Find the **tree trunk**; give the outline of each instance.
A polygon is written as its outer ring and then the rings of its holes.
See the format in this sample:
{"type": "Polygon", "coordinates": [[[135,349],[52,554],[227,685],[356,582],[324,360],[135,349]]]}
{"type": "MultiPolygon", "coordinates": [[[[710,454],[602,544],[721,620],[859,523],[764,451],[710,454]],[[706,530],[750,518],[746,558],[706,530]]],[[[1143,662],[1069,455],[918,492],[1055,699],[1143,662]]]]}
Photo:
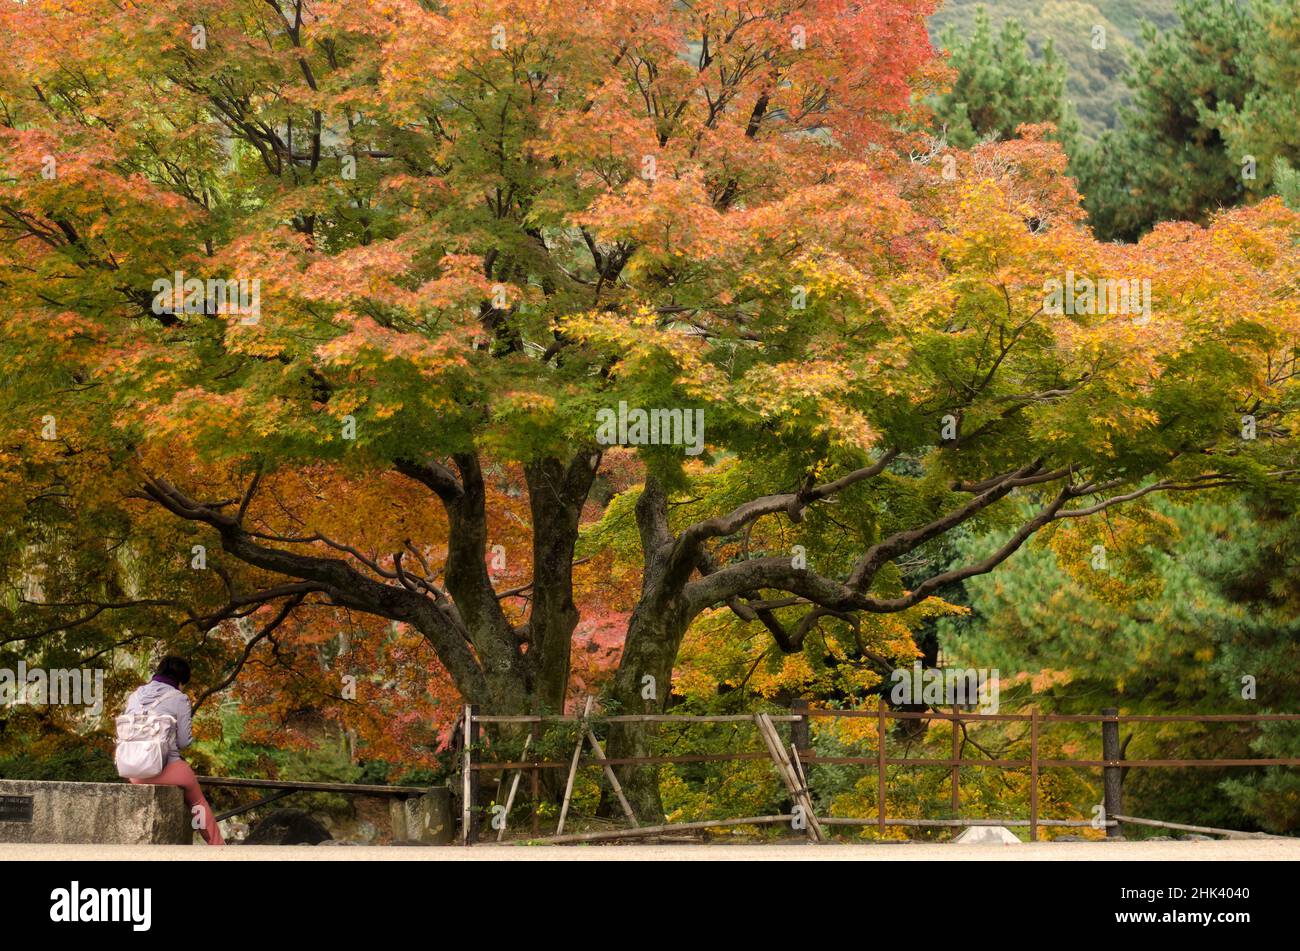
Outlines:
{"type": "Polygon", "coordinates": [[[533,545],[533,568],[532,601],[527,628],[529,646],[528,667],[536,712],[562,713],[570,674],[571,642],[580,615],[573,599],[573,560],[578,537],[580,516],[601,458],[595,452],[583,452],[573,457],[567,465],[554,458],[539,459],[525,467],[532,521],[533,545]]]}
{"type": "MultiPolygon", "coordinates": [[[[652,474],[647,479],[635,508],[644,561],[641,596],[630,620],[620,663],[610,695],[620,714],[663,714],[670,698],[673,666],[690,617],[682,591],[690,568],[674,556],[675,542],[668,525],[666,491],[652,474]]],[[[653,766],[615,766],[631,806],[639,820],[652,824],[662,823],[664,815],[658,784],[658,770],[653,766]]],[[[630,723],[611,724],[607,754],[611,759],[650,756],[654,725],[630,723]]]]}
{"type": "MultiPolygon", "coordinates": [[[[677,599],[661,599],[653,589],[638,605],[631,619],[620,664],[610,693],[619,714],[661,714],[667,712],[671,689],[673,666],[686,626],[683,609],[677,599]]],[[[631,807],[640,821],[652,824],[663,823],[664,815],[658,780],[658,767],[649,765],[615,767],[631,807]]],[[[651,755],[657,728],[654,724],[614,723],[609,728],[607,755],[615,759],[651,755]]]]}

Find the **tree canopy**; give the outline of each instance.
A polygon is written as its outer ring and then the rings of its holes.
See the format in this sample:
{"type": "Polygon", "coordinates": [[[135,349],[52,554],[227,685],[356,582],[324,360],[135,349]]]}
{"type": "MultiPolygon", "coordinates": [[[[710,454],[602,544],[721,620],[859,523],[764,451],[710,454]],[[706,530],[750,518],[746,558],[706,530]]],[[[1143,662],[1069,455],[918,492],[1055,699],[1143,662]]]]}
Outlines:
{"type": "MultiPolygon", "coordinates": [[[[137,4],[37,2],[0,11],[13,51],[0,73],[0,281],[5,286],[3,443],[10,643],[82,653],[115,650],[152,637],[190,637],[225,672],[292,625],[329,627],[341,613],[418,638],[462,698],[502,713],[560,709],[573,678],[573,640],[584,612],[624,612],[624,643],[608,696],[630,710],[665,710],[679,651],[690,626],[726,613],[796,650],[814,630],[920,609],[942,586],[993,570],[1042,528],[1161,493],[1289,479],[1296,470],[1292,437],[1300,218],[1274,199],[1197,224],[1162,224],[1135,246],[1103,244],[1089,230],[1059,147],[1031,126],[1015,141],[927,153],[922,100],[945,76],[925,34],[926,2],[713,2],[357,4],[215,0],[137,4]],[[900,566],[961,525],[1009,525],[996,551],[904,584],[900,566]],[[702,413],[702,453],[628,429],[612,447],[598,437],[601,412],[702,413]]],[[[644,738],[630,727],[611,734],[612,755],[635,755],[644,738]]],[[[640,810],[655,811],[654,790],[632,786],[640,810]]]]}

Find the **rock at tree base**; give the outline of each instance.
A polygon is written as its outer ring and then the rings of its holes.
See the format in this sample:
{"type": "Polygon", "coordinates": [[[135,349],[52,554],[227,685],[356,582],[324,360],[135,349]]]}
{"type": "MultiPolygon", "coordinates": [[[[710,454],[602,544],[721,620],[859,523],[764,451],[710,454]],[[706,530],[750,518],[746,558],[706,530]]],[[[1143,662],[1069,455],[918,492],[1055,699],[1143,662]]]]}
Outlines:
{"type": "Polygon", "coordinates": [[[321,823],[302,810],[292,809],[276,809],[254,825],[244,843],[251,845],[316,845],[333,838],[321,823]]]}

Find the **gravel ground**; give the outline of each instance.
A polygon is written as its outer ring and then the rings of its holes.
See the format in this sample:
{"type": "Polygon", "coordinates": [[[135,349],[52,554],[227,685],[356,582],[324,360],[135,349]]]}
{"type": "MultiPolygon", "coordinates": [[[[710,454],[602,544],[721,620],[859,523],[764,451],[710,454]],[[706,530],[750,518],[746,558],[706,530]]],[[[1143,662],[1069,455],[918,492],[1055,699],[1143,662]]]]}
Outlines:
{"type": "Polygon", "coordinates": [[[680,845],[601,845],[517,847],[486,844],[471,847],[383,847],[237,846],[215,849],[198,846],[120,846],[0,844],[0,863],[26,860],[233,861],[261,860],[326,861],[576,861],[588,860],[723,861],[806,860],[829,861],[897,861],[930,860],[970,861],[1225,860],[1229,861],[1300,860],[1300,839],[1256,839],[1215,841],[1051,842],[1010,845],[955,845],[939,843],[860,844],[680,845]]]}

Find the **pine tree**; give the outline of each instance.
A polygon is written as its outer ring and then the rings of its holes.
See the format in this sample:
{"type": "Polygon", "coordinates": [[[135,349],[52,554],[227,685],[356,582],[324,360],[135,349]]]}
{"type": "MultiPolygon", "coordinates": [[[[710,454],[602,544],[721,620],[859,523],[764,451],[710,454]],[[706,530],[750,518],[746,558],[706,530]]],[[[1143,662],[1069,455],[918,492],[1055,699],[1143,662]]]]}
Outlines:
{"type": "MultiPolygon", "coordinates": [[[[1020,552],[1006,575],[965,581],[970,617],[938,621],[944,651],[1012,677],[1020,673],[1059,684],[1050,690],[1058,708],[1095,713],[1103,698],[1133,712],[1290,713],[1300,705],[1300,523],[1294,518],[1295,498],[1260,495],[1176,504],[1168,500],[1084,526],[1071,526],[1020,552]],[[1104,549],[1105,561],[1095,560],[1097,545],[1104,549]]],[[[1191,786],[1175,772],[1150,770],[1125,780],[1126,796],[1158,818],[1286,833],[1300,827],[1300,775],[1280,767],[1199,769],[1191,786]]],[[[1217,726],[1173,731],[1141,730],[1130,754],[1155,758],[1276,758],[1300,756],[1300,724],[1267,723],[1238,729],[1217,726]]],[[[957,557],[970,558],[997,544],[1001,536],[970,537],[957,546],[957,557]]]]}
{"type": "Polygon", "coordinates": [[[1040,59],[1035,57],[1024,30],[1017,20],[1008,19],[996,36],[985,8],[978,8],[973,35],[963,43],[951,27],[941,38],[957,76],[951,89],[933,100],[935,126],[950,146],[968,149],[982,139],[1011,139],[1020,125],[1047,122],[1056,123],[1061,141],[1068,143],[1077,131],[1077,122],[1064,92],[1066,79],[1065,67],[1049,39],[1040,59]]]}
{"type": "Polygon", "coordinates": [[[1240,202],[1244,194],[1241,156],[1226,143],[1215,115],[1243,107],[1255,83],[1250,64],[1251,14],[1231,0],[1179,0],[1180,27],[1160,34],[1149,24],[1144,30],[1145,48],[1135,62],[1128,81],[1134,92],[1134,104],[1122,112],[1120,129],[1103,135],[1095,149],[1075,162],[1095,231],[1103,238],[1134,240],[1162,219],[1203,220],[1215,209],[1240,202]]]}
{"type": "Polygon", "coordinates": [[[1210,118],[1228,144],[1230,154],[1243,163],[1253,158],[1251,174],[1245,176],[1245,187],[1255,195],[1264,195],[1276,191],[1294,201],[1296,186],[1295,169],[1300,166],[1300,0],[1265,0],[1251,7],[1252,22],[1246,54],[1254,84],[1240,108],[1230,102],[1220,104],[1210,118]]]}

